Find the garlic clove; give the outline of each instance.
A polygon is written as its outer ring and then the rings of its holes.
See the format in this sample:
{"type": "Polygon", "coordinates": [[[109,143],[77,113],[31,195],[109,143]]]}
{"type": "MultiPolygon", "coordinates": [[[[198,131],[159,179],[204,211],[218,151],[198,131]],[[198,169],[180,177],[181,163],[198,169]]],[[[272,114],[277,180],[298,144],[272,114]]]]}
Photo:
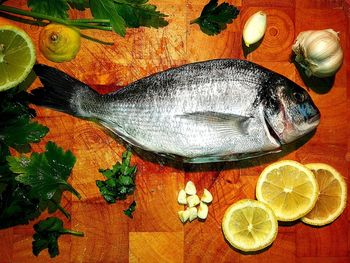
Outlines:
{"type": "Polygon", "coordinates": [[[203,219],[203,220],[207,218],[208,214],[208,208],[207,204],[206,204],[202,202],[201,202],[199,207],[198,210],[198,218],[203,219]]]}
{"type": "Polygon", "coordinates": [[[181,189],[179,192],[177,202],[178,200],[179,205],[180,204],[186,205],[187,204],[186,193],[184,189],[181,189]]]}
{"type": "Polygon", "coordinates": [[[190,216],[190,211],[188,210],[184,210],[186,211],[178,211],[178,215],[182,223],[184,223],[188,220],[190,216]]]}
{"type": "Polygon", "coordinates": [[[201,196],[201,201],[207,203],[211,203],[213,199],[212,194],[206,189],[204,189],[203,194],[202,198],[201,196]]]}
{"type": "Polygon", "coordinates": [[[194,219],[196,219],[198,215],[197,210],[197,208],[195,207],[191,207],[186,210],[184,211],[189,211],[189,219],[191,223],[194,219]]]}
{"type": "Polygon", "coordinates": [[[266,26],[267,22],[266,13],[262,11],[258,11],[251,16],[249,17],[244,26],[243,31],[243,39],[246,46],[248,47],[251,45],[256,43],[261,40],[264,35],[266,30],[266,26]]]}
{"type": "Polygon", "coordinates": [[[200,200],[198,196],[196,195],[191,195],[193,196],[188,196],[187,199],[187,203],[189,207],[193,207],[197,206],[200,202],[200,200]]]}
{"type": "Polygon", "coordinates": [[[185,187],[185,192],[189,195],[195,195],[196,193],[196,188],[193,182],[192,181],[188,181],[185,187]]]}

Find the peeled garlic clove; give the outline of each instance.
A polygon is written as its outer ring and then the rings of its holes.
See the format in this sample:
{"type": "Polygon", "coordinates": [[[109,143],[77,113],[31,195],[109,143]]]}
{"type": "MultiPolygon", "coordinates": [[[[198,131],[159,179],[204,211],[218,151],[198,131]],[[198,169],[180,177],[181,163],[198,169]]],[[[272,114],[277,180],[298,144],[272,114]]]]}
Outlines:
{"type": "Polygon", "coordinates": [[[185,187],[185,192],[189,195],[195,195],[196,193],[196,188],[193,182],[192,181],[188,181],[185,187]]]}
{"type": "Polygon", "coordinates": [[[188,210],[184,210],[186,211],[178,211],[178,214],[180,219],[182,223],[184,223],[188,220],[190,216],[190,211],[188,210]]]}
{"type": "Polygon", "coordinates": [[[189,211],[189,219],[191,223],[194,219],[196,219],[198,214],[197,213],[197,208],[195,207],[191,207],[186,210],[184,211],[189,211]]]}
{"type": "Polygon", "coordinates": [[[181,189],[178,195],[178,199],[177,200],[179,204],[181,204],[186,205],[187,203],[186,194],[185,190],[181,189]]]}
{"type": "Polygon", "coordinates": [[[259,11],[249,17],[244,26],[243,33],[243,39],[246,46],[248,47],[251,45],[256,43],[260,40],[261,40],[265,33],[266,29],[267,20],[266,15],[263,11],[259,11]]]}
{"type": "Polygon", "coordinates": [[[208,207],[205,203],[201,202],[199,207],[198,210],[198,218],[203,219],[203,220],[207,218],[208,212],[208,207]]]}
{"type": "Polygon", "coordinates": [[[207,203],[211,203],[213,199],[212,194],[206,189],[204,189],[203,194],[202,198],[201,196],[201,201],[207,203]]]}
{"type": "Polygon", "coordinates": [[[197,206],[200,202],[200,200],[198,196],[196,195],[191,195],[193,196],[188,196],[187,199],[187,203],[189,207],[193,207],[197,206]]]}

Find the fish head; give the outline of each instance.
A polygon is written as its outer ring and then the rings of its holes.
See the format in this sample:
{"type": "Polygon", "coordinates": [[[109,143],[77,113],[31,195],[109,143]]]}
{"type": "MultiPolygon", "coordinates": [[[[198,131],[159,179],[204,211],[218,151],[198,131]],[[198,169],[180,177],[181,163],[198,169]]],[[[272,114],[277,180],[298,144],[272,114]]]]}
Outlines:
{"type": "Polygon", "coordinates": [[[289,143],[309,133],[317,127],[320,121],[320,112],[312,100],[308,92],[290,80],[286,80],[276,84],[274,95],[269,97],[270,103],[267,104],[267,109],[265,109],[265,117],[272,131],[278,138],[281,143],[289,143]]]}

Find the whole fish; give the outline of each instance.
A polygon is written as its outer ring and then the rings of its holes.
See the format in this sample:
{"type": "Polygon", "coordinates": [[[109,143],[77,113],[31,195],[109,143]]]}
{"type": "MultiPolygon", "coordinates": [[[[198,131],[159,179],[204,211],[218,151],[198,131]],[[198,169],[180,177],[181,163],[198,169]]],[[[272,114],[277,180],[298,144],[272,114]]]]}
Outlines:
{"type": "Polygon", "coordinates": [[[219,59],[184,65],[154,74],[136,81],[117,91],[103,95],[98,93],[83,83],[54,68],[43,65],[35,65],[34,69],[44,87],[32,91],[32,100],[35,104],[52,108],[79,117],[96,121],[132,145],[145,150],[168,156],[180,156],[184,162],[199,163],[237,160],[279,151],[281,144],[287,144],[309,133],[316,128],[320,120],[320,113],[307,92],[295,83],[283,76],[251,62],[235,59],[219,59]]]}

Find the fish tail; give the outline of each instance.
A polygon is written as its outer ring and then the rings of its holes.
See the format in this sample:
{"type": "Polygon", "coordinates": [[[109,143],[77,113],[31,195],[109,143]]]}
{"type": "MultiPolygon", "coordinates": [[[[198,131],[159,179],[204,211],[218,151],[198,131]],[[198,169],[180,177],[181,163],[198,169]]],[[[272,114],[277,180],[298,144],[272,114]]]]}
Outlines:
{"type": "Polygon", "coordinates": [[[43,87],[32,90],[30,96],[30,102],[36,105],[47,107],[59,111],[67,113],[74,116],[85,117],[91,117],[91,112],[83,106],[89,101],[98,98],[99,94],[95,91],[85,84],[61,71],[52,67],[41,64],[36,64],[33,69],[43,85],[43,87]]]}

